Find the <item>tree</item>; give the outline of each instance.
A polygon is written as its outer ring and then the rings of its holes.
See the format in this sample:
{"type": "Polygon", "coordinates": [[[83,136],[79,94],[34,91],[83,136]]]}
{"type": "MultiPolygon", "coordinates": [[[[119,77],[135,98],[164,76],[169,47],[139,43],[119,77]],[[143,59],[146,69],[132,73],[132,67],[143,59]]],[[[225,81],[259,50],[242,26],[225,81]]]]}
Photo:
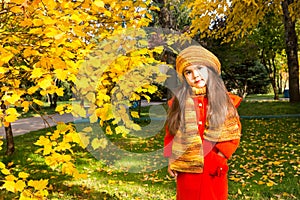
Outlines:
{"type": "Polygon", "coordinates": [[[281,93],[280,88],[278,84],[279,78],[279,73],[282,72],[284,65],[279,65],[277,57],[281,55],[284,50],[284,45],[282,42],[284,39],[284,28],[282,23],[278,15],[274,15],[276,14],[272,12],[265,15],[264,19],[259,23],[258,27],[254,30],[252,35],[248,37],[250,37],[253,42],[257,45],[260,50],[260,58],[261,62],[264,66],[268,72],[274,94],[274,99],[277,100],[279,99],[279,93],[281,93]]]}
{"type": "MultiPolygon", "coordinates": [[[[90,115],[89,120],[94,123],[100,118],[100,125],[105,126],[109,134],[109,120],[115,119],[117,124],[123,120],[126,124],[114,127],[115,132],[125,134],[128,128],[139,128],[135,124],[128,121],[129,117],[126,112],[126,105],[119,102],[140,99],[135,90],[147,98],[146,92],[152,93],[156,91],[156,87],[152,86],[153,80],[160,81],[165,80],[153,66],[159,62],[155,60],[153,54],[162,52],[159,48],[148,49],[145,31],[139,28],[147,26],[152,18],[148,11],[158,9],[150,5],[150,1],[105,1],[97,0],[75,1],[63,0],[59,1],[23,0],[6,0],[0,2],[0,44],[0,95],[2,104],[0,113],[1,124],[8,128],[20,115],[15,107],[22,107],[25,113],[33,104],[43,105],[42,101],[33,95],[37,93],[42,96],[52,95],[63,96],[64,90],[61,84],[55,84],[55,81],[66,82],[74,86],[73,91],[78,97],[82,97],[90,101],[92,105],[88,111],[90,115]],[[114,104],[114,99],[118,104],[114,104]]],[[[78,178],[83,177],[76,169],[71,154],[75,144],[85,147],[90,146],[95,149],[105,148],[105,139],[94,138],[89,136],[89,128],[84,129],[81,135],[75,129],[73,125],[59,123],[55,131],[40,137],[35,144],[41,147],[39,151],[44,157],[46,162],[51,168],[78,178]]],[[[19,193],[22,198],[42,198],[46,193],[47,180],[39,182],[25,181],[28,175],[17,177],[13,176],[13,169],[7,170],[4,164],[0,162],[1,173],[11,178],[3,180],[4,183],[2,187],[12,192],[19,193]],[[45,187],[39,187],[43,193],[34,187],[40,184],[45,187]]],[[[56,111],[60,113],[71,112],[76,116],[86,117],[87,111],[80,105],[75,103],[57,106],[56,111]]],[[[7,132],[7,136],[12,136],[12,132],[7,132]]],[[[12,137],[10,145],[14,146],[12,137]]]]}
{"type": "Polygon", "coordinates": [[[295,26],[300,14],[299,12],[300,2],[292,0],[271,0],[267,1],[263,0],[255,1],[252,0],[242,1],[235,0],[229,1],[222,0],[224,1],[187,1],[189,7],[193,8],[190,16],[192,20],[191,34],[194,35],[200,32],[202,37],[206,37],[208,36],[216,38],[222,38],[223,42],[229,42],[245,36],[251,34],[256,27],[263,19],[266,14],[273,12],[281,16],[285,29],[285,47],[287,55],[287,59],[289,74],[290,102],[300,102],[299,79],[299,67],[297,49],[298,47],[296,30],[295,26]],[[210,28],[216,23],[220,23],[217,30],[210,28]]]}

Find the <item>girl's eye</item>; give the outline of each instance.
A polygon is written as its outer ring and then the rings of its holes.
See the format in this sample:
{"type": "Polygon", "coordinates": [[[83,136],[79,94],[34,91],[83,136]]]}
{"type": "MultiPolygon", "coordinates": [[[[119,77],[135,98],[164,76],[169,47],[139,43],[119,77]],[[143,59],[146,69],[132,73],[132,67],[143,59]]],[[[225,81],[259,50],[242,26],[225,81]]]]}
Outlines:
{"type": "Polygon", "coordinates": [[[185,74],[187,75],[191,74],[191,71],[186,71],[185,74]]]}

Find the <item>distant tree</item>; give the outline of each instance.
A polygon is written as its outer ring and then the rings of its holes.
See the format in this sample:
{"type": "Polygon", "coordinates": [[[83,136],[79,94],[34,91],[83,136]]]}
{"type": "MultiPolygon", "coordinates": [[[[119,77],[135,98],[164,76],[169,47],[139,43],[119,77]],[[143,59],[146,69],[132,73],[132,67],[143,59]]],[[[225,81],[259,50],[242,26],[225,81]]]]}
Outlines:
{"type": "Polygon", "coordinates": [[[278,64],[278,60],[277,58],[284,50],[284,45],[282,42],[284,39],[284,28],[282,23],[278,15],[275,15],[272,11],[271,13],[266,14],[263,20],[259,23],[258,28],[254,30],[252,35],[248,37],[250,37],[258,47],[260,50],[259,55],[260,53],[260,58],[261,62],[266,69],[269,75],[269,79],[270,79],[273,90],[275,100],[279,99],[280,88],[278,84],[279,79],[281,70],[284,66],[278,64]]]}
{"type": "Polygon", "coordinates": [[[222,79],[223,78],[228,90],[231,91],[238,93],[240,97],[241,96],[245,98],[247,94],[260,94],[267,93],[268,91],[268,87],[270,84],[270,80],[268,76],[268,74],[264,67],[257,61],[248,61],[226,69],[222,75],[222,79]]]}
{"type": "Polygon", "coordinates": [[[296,23],[300,16],[300,1],[290,0],[257,0],[259,1],[248,0],[242,1],[238,0],[226,1],[228,0],[214,1],[195,1],[191,0],[187,1],[188,7],[192,9],[190,17],[192,18],[191,33],[193,35],[200,33],[201,38],[207,37],[221,38],[223,42],[227,42],[236,40],[245,36],[251,35],[259,23],[264,20],[265,16],[272,12],[281,17],[284,26],[285,36],[285,40],[281,42],[285,45],[289,75],[290,102],[300,102],[299,78],[298,46],[296,28],[296,23]],[[216,22],[219,25],[217,29],[212,27],[216,22]]]}

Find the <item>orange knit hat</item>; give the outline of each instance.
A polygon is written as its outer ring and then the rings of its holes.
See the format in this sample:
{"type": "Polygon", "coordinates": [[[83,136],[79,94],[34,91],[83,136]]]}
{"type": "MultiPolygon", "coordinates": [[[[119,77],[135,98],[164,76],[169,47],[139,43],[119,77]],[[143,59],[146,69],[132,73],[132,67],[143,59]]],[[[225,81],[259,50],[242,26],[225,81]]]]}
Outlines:
{"type": "Polygon", "coordinates": [[[219,60],[213,53],[201,46],[189,46],[178,54],[176,61],[176,70],[180,77],[181,75],[182,77],[183,70],[187,67],[193,65],[201,65],[214,68],[220,75],[221,71],[221,65],[219,60]]]}

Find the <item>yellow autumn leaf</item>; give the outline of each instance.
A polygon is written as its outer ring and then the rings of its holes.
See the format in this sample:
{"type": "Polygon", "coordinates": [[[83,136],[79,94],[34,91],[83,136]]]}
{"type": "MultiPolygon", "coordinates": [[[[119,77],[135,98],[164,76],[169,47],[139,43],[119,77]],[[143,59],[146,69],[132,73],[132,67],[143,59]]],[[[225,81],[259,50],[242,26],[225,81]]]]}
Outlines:
{"type": "Polygon", "coordinates": [[[75,117],[79,117],[78,116],[85,118],[86,116],[86,111],[83,106],[82,106],[79,104],[73,104],[73,108],[72,113],[75,117]]]}
{"type": "Polygon", "coordinates": [[[33,86],[27,89],[27,93],[30,95],[36,92],[39,88],[38,86],[33,86]]]}
{"type": "MultiPolygon", "coordinates": [[[[5,67],[1,66],[0,69],[0,74],[2,74],[6,73],[9,69],[5,67]]],[[[1,53],[1,52],[0,51],[0,53],[1,53]]]]}
{"type": "Polygon", "coordinates": [[[37,142],[33,143],[38,146],[43,146],[48,144],[52,142],[47,138],[44,136],[40,136],[37,142]]]}
{"type": "Polygon", "coordinates": [[[64,109],[65,105],[61,104],[62,105],[57,105],[57,108],[56,106],[55,111],[59,113],[60,115],[64,114],[64,109]]]}
{"type": "Polygon", "coordinates": [[[130,129],[131,128],[136,131],[137,131],[141,130],[141,126],[135,123],[133,123],[130,125],[130,129]]]}
{"type": "Polygon", "coordinates": [[[106,134],[110,135],[114,134],[113,133],[110,126],[107,126],[105,132],[106,130],[106,134]]]}
{"type": "Polygon", "coordinates": [[[19,180],[15,183],[15,187],[16,191],[20,191],[19,192],[23,191],[26,186],[25,182],[23,180],[19,180]]]}
{"type": "Polygon", "coordinates": [[[43,29],[41,28],[31,28],[28,33],[31,34],[37,34],[38,35],[43,33],[43,29]]]}
{"type": "Polygon", "coordinates": [[[39,55],[39,52],[35,50],[29,49],[25,49],[23,53],[24,57],[26,57],[26,58],[31,56],[38,55],[39,55]]]}
{"type": "Polygon", "coordinates": [[[60,142],[59,145],[54,149],[57,151],[63,151],[68,149],[71,150],[71,146],[70,143],[66,142],[60,142]]]}
{"type": "Polygon", "coordinates": [[[64,94],[64,88],[57,88],[56,87],[55,92],[58,96],[63,96],[64,94]]]}
{"type": "Polygon", "coordinates": [[[32,79],[35,78],[40,78],[42,75],[43,77],[44,71],[42,68],[34,68],[31,73],[30,79],[31,77],[32,79]]]}
{"type": "Polygon", "coordinates": [[[34,25],[35,26],[37,27],[43,25],[44,23],[45,22],[41,19],[33,19],[32,22],[34,25]]]}
{"type": "Polygon", "coordinates": [[[141,95],[144,96],[149,104],[150,101],[151,99],[152,98],[147,95],[143,94],[141,95]]]}
{"type": "Polygon", "coordinates": [[[106,16],[111,17],[112,15],[112,13],[110,11],[106,10],[105,9],[104,13],[106,16]]]}
{"type": "Polygon", "coordinates": [[[261,185],[266,183],[264,182],[260,180],[260,181],[257,182],[257,184],[261,185]]]}
{"type": "Polygon", "coordinates": [[[50,77],[48,78],[43,78],[40,82],[39,80],[38,84],[41,88],[45,90],[50,87],[53,86],[53,81],[50,77]]]}
{"type": "Polygon", "coordinates": [[[29,111],[30,102],[28,101],[23,101],[21,105],[23,108],[24,113],[25,112],[29,111]]]}
{"type": "Polygon", "coordinates": [[[5,122],[11,123],[12,122],[16,121],[18,117],[20,114],[18,114],[17,110],[14,108],[9,108],[5,111],[6,115],[4,118],[5,122]]]}
{"type": "Polygon", "coordinates": [[[32,101],[40,106],[43,106],[44,104],[45,103],[39,100],[35,99],[32,101]]]}
{"type": "Polygon", "coordinates": [[[241,195],[242,195],[242,191],[238,188],[238,194],[241,195]]]}
{"type": "Polygon", "coordinates": [[[76,142],[83,148],[85,148],[89,145],[90,141],[90,137],[85,134],[85,133],[80,132],[78,133],[79,137],[79,141],[76,142]]]}
{"type": "Polygon", "coordinates": [[[72,14],[70,19],[76,22],[76,23],[80,23],[82,20],[82,18],[78,15],[74,13],[75,14],[72,14]]]}
{"type": "Polygon", "coordinates": [[[124,126],[117,126],[115,129],[116,133],[119,134],[123,134],[121,135],[126,136],[129,132],[129,130],[124,126]]]}
{"type": "Polygon", "coordinates": [[[10,171],[8,169],[4,168],[1,170],[1,173],[5,175],[9,175],[10,173],[10,171]]]}
{"type": "Polygon", "coordinates": [[[269,187],[271,187],[276,183],[270,180],[269,181],[269,182],[265,184],[269,187]]]}
{"type": "Polygon", "coordinates": [[[31,191],[29,190],[25,190],[20,193],[20,197],[19,200],[31,200],[32,199],[31,196],[33,195],[31,191]]]}
{"type": "Polygon", "coordinates": [[[95,0],[94,3],[94,5],[98,6],[96,7],[104,8],[104,4],[105,5],[103,1],[101,0],[95,0]]]}
{"type": "Polygon", "coordinates": [[[132,111],[131,114],[131,116],[135,118],[139,118],[140,117],[138,112],[136,111],[132,111]]]}
{"type": "Polygon", "coordinates": [[[51,28],[46,28],[43,32],[47,37],[52,38],[53,38],[60,34],[59,30],[55,29],[57,28],[49,27],[51,28]]]}
{"type": "Polygon", "coordinates": [[[67,163],[63,163],[62,168],[62,172],[65,174],[73,175],[73,174],[76,170],[76,169],[73,163],[69,162],[65,162],[67,163]]]}
{"type": "Polygon", "coordinates": [[[150,85],[146,87],[148,92],[151,94],[155,93],[157,90],[157,86],[153,85],[150,85]]]}
{"type": "Polygon", "coordinates": [[[149,10],[150,9],[151,10],[155,10],[159,11],[161,9],[159,7],[155,6],[150,6],[149,10]]]}
{"type": "Polygon", "coordinates": [[[19,6],[15,6],[11,8],[10,7],[10,11],[14,13],[22,13],[23,11],[21,7],[19,6]]]}
{"type": "MultiPolygon", "coordinates": [[[[34,196],[40,199],[46,199],[46,198],[49,194],[49,193],[46,189],[44,190],[40,190],[34,193],[34,196]]],[[[27,199],[30,200],[32,199],[27,199]]]]}
{"type": "Polygon", "coordinates": [[[7,101],[11,104],[15,104],[20,98],[20,95],[16,94],[14,94],[8,98],[7,97],[7,101]]]}
{"type": "Polygon", "coordinates": [[[98,149],[101,145],[101,143],[99,139],[98,138],[94,138],[91,143],[91,145],[94,150],[98,149]]]}
{"type": "Polygon", "coordinates": [[[3,52],[0,51],[1,53],[0,61],[3,61],[5,63],[9,62],[9,60],[11,60],[14,56],[15,55],[7,51],[3,52]]]}
{"type": "Polygon", "coordinates": [[[66,80],[69,73],[67,70],[65,70],[58,68],[60,69],[56,69],[55,68],[54,73],[59,80],[65,81],[66,80]]]}
{"type": "Polygon", "coordinates": [[[19,172],[18,177],[24,179],[28,178],[29,176],[29,174],[24,172],[19,172]]]}
{"type": "Polygon", "coordinates": [[[14,193],[16,191],[15,187],[16,183],[13,181],[4,181],[4,185],[3,183],[2,187],[9,191],[14,193]]]}
{"type": "Polygon", "coordinates": [[[98,118],[95,112],[93,112],[89,117],[90,123],[94,123],[98,121],[98,118]]]}
{"type": "Polygon", "coordinates": [[[5,177],[5,180],[8,181],[14,181],[19,180],[13,175],[9,175],[5,177]]]}
{"type": "Polygon", "coordinates": [[[28,183],[28,186],[34,187],[35,190],[43,190],[47,187],[48,183],[48,179],[42,179],[38,181],[34,180],[30,180],[28,183]]]}
{"type": "Polygon", "coordinates": [[[10,3],[21,4],[25,3],[24,2],[24,0],[10,0],[10,3]]]}
{"type": "Polygon", "coordinates": [[[92,127],[88,126],[90,127],[85,127],[85,128],[81,130],[86,133],[91,133],[93,131],[92,127]]]}
{"type": "Polygon", "coordinates": [[[4,169],[5,168],[5,164],[2,162],[0,162],[0,169],[4,169]]]}

